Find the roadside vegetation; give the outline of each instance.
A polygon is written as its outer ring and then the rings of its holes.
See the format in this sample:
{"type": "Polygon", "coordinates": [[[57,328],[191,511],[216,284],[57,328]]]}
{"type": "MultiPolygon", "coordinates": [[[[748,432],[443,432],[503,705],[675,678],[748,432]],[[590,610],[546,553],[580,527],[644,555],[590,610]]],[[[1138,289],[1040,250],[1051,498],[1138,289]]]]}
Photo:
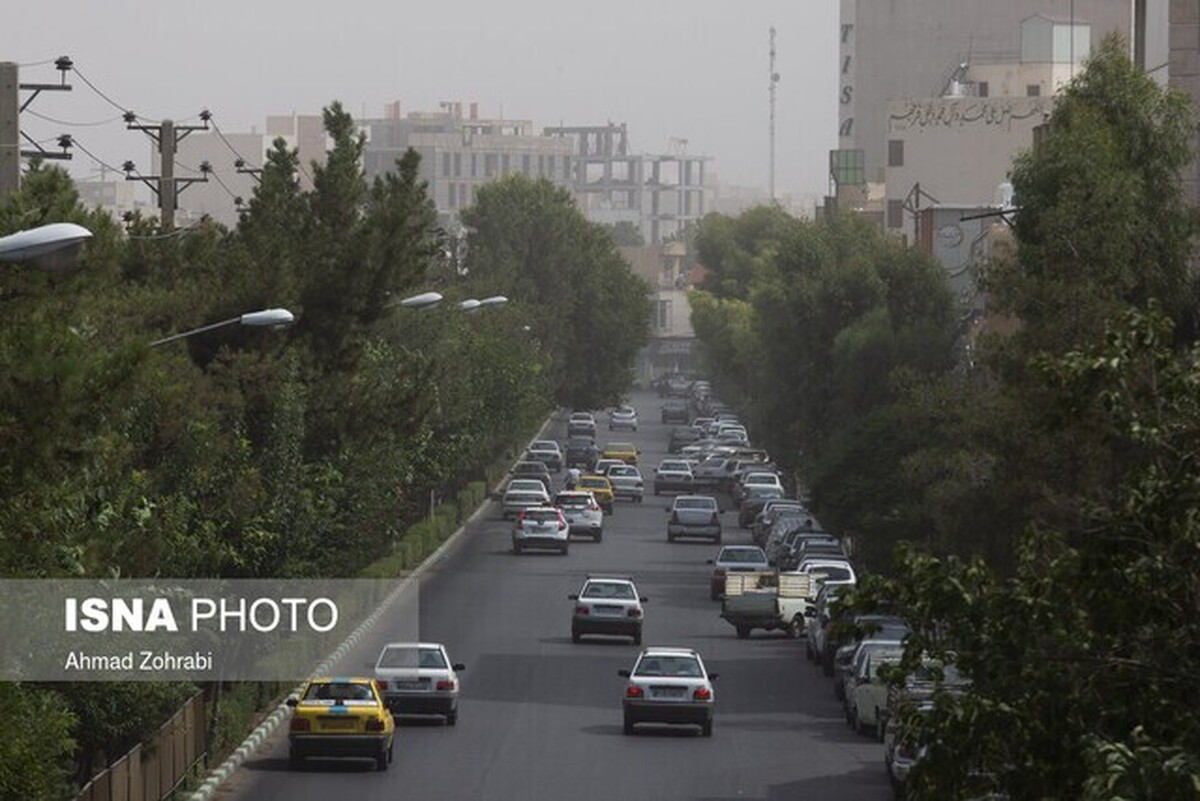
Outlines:
{"type": "Polygon", "coordinates": [[[983,334],[959,314],[935,264],[847,216],[806,223],[767,208],[704,221],[698,236],[700,260],[712,273],[694,300],[693,320],[720,396],[734,399],[776,458],[800,476],[824,525],[853,541],[859,558],[876,573],[860,583],[854,604],[861,610],[884,608],[904,616],[912,627],[905,667],[925,657],[955,660],[973,682],[962,700],[942,699],[922,725],[931,749],[912,776],[912,799],[966,798],[1000,790],[1011,798],[1194,799],[1200,791],[1200,734],[1195,677],[1200,669],[1200,461],[1200,344],[1197,340],[1196,210],[1186,203],[1180,179],[1191,162],[1198,126],[1185,96],[1163,90],[1129,63],[1123,42],[1108,38],[1058,99],[1044,139],[1012,165],[1016,205],[1011,253],[996,253],[977,277],[989,300],[983,334]]]}
{"type": "MultiPolygon", "coordinates": [[[[486,188],[470,215],[466,265],[451,263],[412,150],[387,177],[368,183],[360,167],[363,141],[349,115],[336,102],[324,111],[331,147],[325,165],[298,165],[297,153],[278,140],[235,230],[206,222],[167,232],[150,219],[133,219],[125,230],[106,215],[83,208],[66,173],[34,164],[19,193],[0,202],[0,234],[63,220],[83,224],[94,233],[78,268],[63,274],[4,264],[0,278],[0,574],[6,577],[353,577],[372,564],[372,576],[405,568],[452,527],[456,507],[480,497],[487,467],[520,448],[556,404],[599,406],[619,399],[633,383],[629,364],[649,332],[648,289],[620,258],[608,232],[586,221],[565,195],[548,184],[511,177],[486,188]],[[153,348],[150,341],[272,306],[290,309],[297,321],[286,331],[227,327],[153,348]],[[442,291],[447,303],[427,311],[396,306],[399,299],[428,290],[442,291]],[[510,303],[466,315],[456,301],[504,294],[510,303]],[[312,191],[298,188],[302,169],[312,175],[312,191]]],[[[0,798],[58,798],[157,727],[190,690],[186,685],[0,685],[0,798]]]]}

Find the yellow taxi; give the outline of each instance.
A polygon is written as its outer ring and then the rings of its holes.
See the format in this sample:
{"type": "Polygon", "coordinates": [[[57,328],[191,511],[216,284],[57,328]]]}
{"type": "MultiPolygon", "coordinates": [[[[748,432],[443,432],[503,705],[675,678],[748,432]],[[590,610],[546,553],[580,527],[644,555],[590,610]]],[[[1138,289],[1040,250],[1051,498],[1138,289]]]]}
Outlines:
{"type": "Polygon", "coordinates": [[[577,491],[590,492],[606,514],[612,514],[614,509],[614,493],[611,483],[607,477],[598,475],[583,475],[577,481],[575,487],[577,491]]]}
{"type": "Polygon", "coordinates": [[[601,457],[603,459],[618,459],[630,465],[636,465],[640,451],[634,444],[626,442],[608,442],[604,447],[601,457]]]}
{"type": "Polygon", "coordinates": [[[366,678],[319,678],[307,682],[298,695],[287,698],[287,705],[294,710],[289,729],[289,767],[300,769],[307,757],[354,757],[374,760],[379,771],[386,771],[392,760],[395,732],[394,720],[374,682],[366,678]]]}

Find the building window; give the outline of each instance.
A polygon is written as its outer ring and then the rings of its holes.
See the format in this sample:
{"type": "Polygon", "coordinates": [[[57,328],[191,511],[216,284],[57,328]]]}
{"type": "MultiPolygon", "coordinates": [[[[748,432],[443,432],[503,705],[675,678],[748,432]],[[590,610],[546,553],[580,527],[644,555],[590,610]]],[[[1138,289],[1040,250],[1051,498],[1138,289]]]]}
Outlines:
{"type": "Polygon", "coordinates": [[[547,168],[547,173],[550,178],[554,178],[555,167],[555,163],[556,159],[554,155],[547,156],[548,167],[547,168]]]}
{"type": "Polygon", "coordinates": [[[571,172],[571,160],[569,156],[564,156],[563,159],[562,175],[564,180],[568,182],[572,181],[573,179],[571,172]]]}
{"type": "Polygon", "coordinates": [[[902,200],[887,200],[887,227],[895,229],[902,228],[904,221],[904,208],[902,200]]]}
{"type": "Polygon", "coordinates": [[[442,164],[442,172],[443,176],[449,176],[451,172],[451,154],[447,152],[443,153],[442,164]]]}
{"type": "Polygon", "coordinates": [[[501,155],[501,175],[504,176],[508,175],[510,168],[510,155],[506,153],[501,155]]]}
{"type": "Polygon", "coordinates": [[[545,159],[544,155],[538,155],[538,175],[541,176],[545,174],[545,159]]]}
{"type": "Polygon", "coordinates": [[[472,178],[478,177],[477,154],[473,152],[471,155],[471,169],[470,173],[472,178]]]}
{"type": "Polygon", "coordinates": [[[497,167],[498,158],[496,153],[485,154],[485,177],[490,178],[496,177],[497,167]]]}
{"type": "Polygon", "coordinates": [[[448,183],[448,208],[455,208],[457,204],[457,185],[453,183],[448,183]]]}
{"type": "Polygon", "coordinates": [[[830,150],[830,173],[835,183],[840,187],[865,184],[864,150],[859,149],[830,150]]]}
{"type": "Polygon", "coordinates": [[[888,167],[900,167],[904,166],[904,140],[900,139],[893,139],[888,141],[888,167]]]}
{"type": "Polygon", "coordinates": [[[531,169],[531,156],[528,154],[524,154],[522,157],[522,171],[526,176],[530,175],[531,169]]]}
{"type": "Polygon", "coordinates": [[[462,173],[462,154],[459,152],[455,152],[453,156],[453,173],[454,177],[461,177],[462,173]]]}
{"type": "Polygon", "coordinates": [[[977,93],[978,97],[985,98],[989,96],[989,86],[987,81],[981,81],[977,83],[977,93]]]}
{"type": "Polygon", "coordinates": [[[1031,84],[1026,86],[1026,96],[1031,97],[1039,97],[1041,88],[1039,84],[1031,84]]]}
{"type": "Polygon", "coordinates": [[[671,322],[672,300],[659,300],[657,303],[657,314],[656,327],[661,330],[666,330],[671,328],[671,322]]]}

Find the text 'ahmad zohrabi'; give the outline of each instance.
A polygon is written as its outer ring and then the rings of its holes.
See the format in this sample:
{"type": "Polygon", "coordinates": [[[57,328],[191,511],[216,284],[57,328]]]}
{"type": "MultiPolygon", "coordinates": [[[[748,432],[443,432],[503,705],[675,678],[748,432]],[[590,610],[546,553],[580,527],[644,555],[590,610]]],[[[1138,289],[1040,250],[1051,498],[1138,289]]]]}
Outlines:
{"type": "Polygon", "coordinates": [[[218,598],[196,597],[174,599],[162,597],[150,599],[138,598],[67,597],[64,608],[64,631],[68,633],[191,633],[203,631],[226,632],[290,633],[311,632],[323,634],[336,628],[339,617],[337,604],[329,598],[218,598]]]}
{"type": "Polygon", "coordinates": [[[175,653],[168,651],[158,651],[142,650],[111,654],[89,653],[78,651],[72,651],[67,654],[63,666],[64,670],[92,672],[100,671],[111,672],[175,672],[179,671],[200,672],[212,671],[214,660],[213,651],[184,653],[175,653]]]}

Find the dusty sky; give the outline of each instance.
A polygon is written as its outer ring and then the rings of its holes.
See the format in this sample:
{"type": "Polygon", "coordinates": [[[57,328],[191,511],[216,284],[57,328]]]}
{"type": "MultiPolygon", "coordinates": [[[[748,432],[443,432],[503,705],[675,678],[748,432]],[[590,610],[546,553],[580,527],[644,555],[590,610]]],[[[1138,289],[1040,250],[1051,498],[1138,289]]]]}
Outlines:
{"type": "MultiPolygon", "coordinates": [[[[421,3],[350,0],[334,3],[270,0],[190,2],[137,0],[58,0],[52,10],[37,3],[6,2],[0,23],[0,61],[19,62],[21,82],[58,82],[52,59],[68,54],[78,68],[72,93],[42,93],[21,116],[22,130],[41,141],[68,132],[97,158],[116,167],[129,158],[148,171],[150,145],[144,133],[126,130],[112,102],[151,119],[188,120],[207,107],[225,134],[262,130],[267,114],[312,113],[339,99],[356,118],[382,116],[384,103],[399,99],[404,111],[437,110],[440,101],[479,102],[481,116],[532,120],[537,131],[546,125],[627,122],[635,152],[667,152],[673,138],[687,140],[687,153],[709,155],[721,183],[765,188],[768,182],[768,30],[775,25],[778,73],[776,175],[777,193],[825,194],[828,152],[836,143],[837,59],[837,0],[608,0],[604,2],[524,0],[421,3]]],[[[96,175],[97,163],[79,149],[67,168],[76,176],[96,175]]]]}

